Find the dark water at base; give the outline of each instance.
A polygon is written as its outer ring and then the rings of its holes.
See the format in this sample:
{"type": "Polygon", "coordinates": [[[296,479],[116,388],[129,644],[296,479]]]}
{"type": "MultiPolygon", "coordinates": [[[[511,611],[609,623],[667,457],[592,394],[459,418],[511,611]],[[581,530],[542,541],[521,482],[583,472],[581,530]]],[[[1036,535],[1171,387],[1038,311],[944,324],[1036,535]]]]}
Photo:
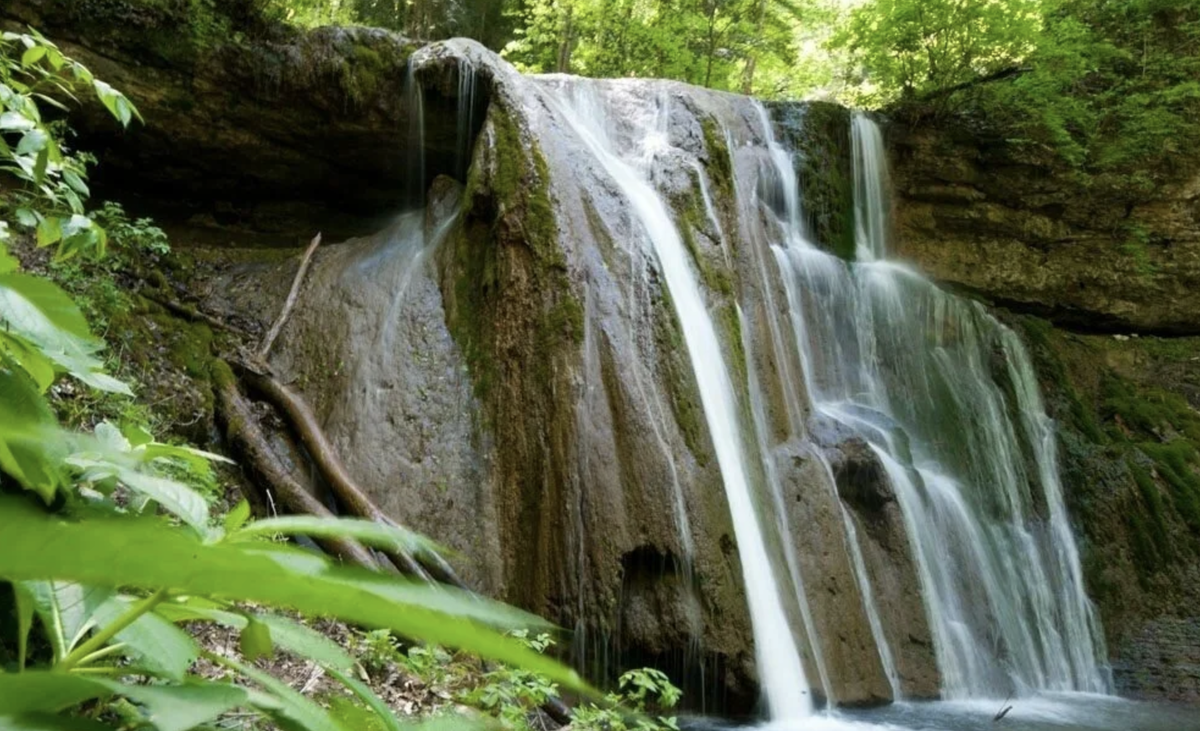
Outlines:
{"type": "Polygon", "coordinates": [[[730,731],[734,729],[764,731],[1200,731],[1200,706],[1191,706],[1138,702],[1112,697],[1087,694],[1048,694],[1037,697],[1014,699],[1005,704],[1001,699],[991,700],[899,703],[877,709],[863,710],[840,710],[797,721],[765,724],[753,727],[720,725],[699,720],[682,724],[684,728],[696,731],[730,731]],[[1002,720],[993,720],[997,712],[1006,705],[1014,706],[1002,720]]]}

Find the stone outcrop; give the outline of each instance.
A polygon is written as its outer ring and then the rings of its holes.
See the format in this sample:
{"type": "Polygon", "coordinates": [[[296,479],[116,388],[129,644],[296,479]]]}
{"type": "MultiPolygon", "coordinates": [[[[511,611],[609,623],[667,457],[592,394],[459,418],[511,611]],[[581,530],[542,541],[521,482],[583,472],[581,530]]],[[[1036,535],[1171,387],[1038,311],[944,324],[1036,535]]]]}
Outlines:
{"type": "Polygon", "coordinates": [[[896,196],[897,239],[900,252],[937,280],[1009,306],[1042,315],[1066,327],[1094,331],[1200,334],[1200,174],[1156,188],[1152,194],[1137,194],[1108,182],[1015,160],[1013,148],[1000,140],[981,139],[947,121],[891,125],[889,131],[896,196]]]}
{"type": "MultiPolygon", "coordinates": [[[[410,177],[420,167],[408,139],[422,131],[412,113],[416,105],[403,94],[408,58],[418,45],[389,32],[364,28],[324,28],[303,32],[277,25],[258,26],[228,15],[227,3],[216,9],[111,0],[7,0],[0,9],[0,25],[11,28],[37,27],[105,81],[129,95],[144,119],[123,132],[95,102],[72,119],[80,145],[104,159],[95,176],[97,194],[117,193],[135,207],[171,221],[186,217],[224,231],[213,236],[220,243],[239,240],[239,231],[276,234],[279,243],[292,244],[321,227],[329,237],[378,230],[385,215],[431,182],[410,177]]],[[[424,152],[430,170],[453,168],[458,144],[453,107],[433,93],[423,103],[426,118],[424,152]]]]}

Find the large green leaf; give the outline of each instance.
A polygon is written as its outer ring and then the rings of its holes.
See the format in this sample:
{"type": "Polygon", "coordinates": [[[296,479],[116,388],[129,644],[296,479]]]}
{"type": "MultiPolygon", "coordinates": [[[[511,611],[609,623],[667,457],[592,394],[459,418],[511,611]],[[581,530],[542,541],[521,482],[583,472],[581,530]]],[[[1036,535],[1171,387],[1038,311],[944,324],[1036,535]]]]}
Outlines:
{"type": "Polygon", "coordinates": [[[120,430],[105,421],[96,426],[93,439],[88,442],[90,449],[73,454],[65,461],[80,471],[80,480],[101,483],[112,481],[123,483],[130,490],[156,502],[169,512],[177,516],[203,536],[207,534],[209,515],[208,504],[200,494],[185,484],[147,472],[144,444],[134,448],[120,430]]]}
{"type": "Polygon", "coordinates": [[[15,716],[0,715],[0,728],[4,731],[113,731],[112,727],[93,720],[57,714],[38,713],[15,716]]]}
{"type": "Polygon", "coordinates": [[[18,591],[28,596],[49,640],[56,659],[60,660],[67,656],[97,622],[97,609],[109,601],[113,593],[112,588],[85,586],[76,582],[53,580],[15,581],[18,591]]]}
{"type": "MultiPolygon", "coordinates": [[[[199,655],[199,650],[194,639],[186,632],[158,614],[146,613],[116,635],[116,641],[126,646],[125,654],[131,656],[142,666],[164,677],[179,681],[184,679],[189,668],[199,655]]],[[[135,600],[125,596],[113,596],[96,609],[95,618],[99,625],[106,626],[130,608],[135,600]]]]}
{"type": "Polygon", "coordinates": [[[303,535],[315,538],[350,538],[367,545],[386,550],[400,550],[411,553],[436,552],[441,549],[436,543],[420,535],[402,528],[383,524],[368,520],[349,518],[330,518],[311,516],[284,516],[255,521],[239,530],[239,536],[303,535]]]}
{"type": "Polygon", "coordinates": [[[149,721],[161,731],[185,731],[213,719],[234,708],[246,705],[250,697],[245,689],[230,684],[195,681],[179,685],[128,685],[108,679],[48,671],[27,671],[23,673],[0,673],[0,717],[9,716],[21,717],[25,714],[60,712],[89,700],[121,695],[143,707],[149,721]]]}
{"type": "Polygon", "coordinates": [[[63,482],[63,475],[60,467],[64,454],[58,424],[46,401],[26,372],[14,366],[0,352],[0,412],[4,417],[0,422],[0,469],[12,477],[25,488],[36,492],[49,502],[63,482]]]}
{"type": "Polygon", "coordinates": [[[213,719],[230,710],[248,704],[249,696],[244,689],[230,684],[203,682],[191,682],[179,685],[150,685],[126,686],[113,683],[113,690],[144,707],[148,720],[161,731],[185,731],[213,719]]]}
{"type": "Polygon", "coordinates": [[[294,608],[313,615],[333,615],[358,625],[388,628],[401,635],[467,651],[542,674],[571,688],[588,690],[576,673],[481,624],[486,621],[512,627],[514,618],[529,616],[469,594],[378,576],[365,571],[335,566],[325,559],[297,550],[255,548],[254,544],[204,544],[187,532],[170,529],[150,519],[93,519],[73,524],[45,514],[18,500],[0,496],[0,535],[4,536],[5,550],[0,551],[0,577],[18,580],[61,579],[99,586],[167,587],[187,594],[253,601],[275,606],[294,608]]]}
{"type": "Polygon", "coordinates": [[[89,678],[70,674],[45,671],[27,671],[22,673],[0,673],[0,715],[10,715],[15,716],[28,713],[54,713],[71,707],[88,700],[108,697],[113,693],[109,685],[89,678]]]}
{"type": "Polygon", "coordinates": [[[34,345],[60,368],[89,385],[100,390],[129,394],[129,386],[103,372],[103,363],[95,356],[104,344],[91,335],[83,315],[65,292],[49,281],[32,275],[11,272],[0,276],[0,318],[10,330],[34,345]]]}

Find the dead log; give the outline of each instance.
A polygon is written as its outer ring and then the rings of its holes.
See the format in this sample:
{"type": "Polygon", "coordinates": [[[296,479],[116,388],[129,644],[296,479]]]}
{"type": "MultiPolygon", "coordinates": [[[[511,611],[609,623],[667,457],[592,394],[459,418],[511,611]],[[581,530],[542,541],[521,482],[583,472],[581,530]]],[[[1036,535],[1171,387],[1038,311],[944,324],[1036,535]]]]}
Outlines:
{"type": "Polygon", "coordinates": [[[281,331],[296,303],[302,286],[303,281],[316,249],[321,243],[322,236],[319,232],[312,240],[309,246],[304,253],[283,307],[278,317],[264,338],[257,352],[257,357],[259,361],[265,362],[273,343],[281,331]]]}
{"type": "MultiPolygon", "coordinates": [[[[249,403],[241,393],[236,379],[226,363],[216,359],[211,367],[217,417],[231,443],[244,458],[247,464],[279,498],[286,508],[293,513],[332,517],[332,513],[318,500],[306,491],[274,453],[260,427],[249,403]]],[[[323,549],[346,561],[370,569],[377,569],[378,565],[368,549],[353,540],[334,538],[318,540],[323,549]]]]}

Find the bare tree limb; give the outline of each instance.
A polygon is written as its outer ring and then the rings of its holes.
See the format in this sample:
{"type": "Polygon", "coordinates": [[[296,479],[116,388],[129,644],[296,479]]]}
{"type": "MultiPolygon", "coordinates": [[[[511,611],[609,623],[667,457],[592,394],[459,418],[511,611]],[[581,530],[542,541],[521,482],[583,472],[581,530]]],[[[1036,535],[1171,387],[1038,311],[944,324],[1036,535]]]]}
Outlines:
{"type": "Polygon", "coordinates": [[[315,251],[321,243],[322,236],[319,232],[313,239],[304,253],[283,307],[278,317],[264,338],[257,352],[257,358],[265,363],[270,350],[290,315],[297,301],[303,281],[315,251]]]}
{"type": "MultiPolygon", "coordinates": [[[[338,499],[350,512],[362,518],[396,527],[400,527],[369,498],[348,473],[313,413],[301,396],[274,378],[258,371],[249,365],[239,364],[242,380],[253,390],[282,412],[307,450],[338,499]]],[[[428,571],[422,563],[406,551],[394,550],[384,553],[402,572],[425,578],[431,573],[440,581],[458,586],[463,585],[448,567],[436,566],[434,571],[428,571]]]]}

